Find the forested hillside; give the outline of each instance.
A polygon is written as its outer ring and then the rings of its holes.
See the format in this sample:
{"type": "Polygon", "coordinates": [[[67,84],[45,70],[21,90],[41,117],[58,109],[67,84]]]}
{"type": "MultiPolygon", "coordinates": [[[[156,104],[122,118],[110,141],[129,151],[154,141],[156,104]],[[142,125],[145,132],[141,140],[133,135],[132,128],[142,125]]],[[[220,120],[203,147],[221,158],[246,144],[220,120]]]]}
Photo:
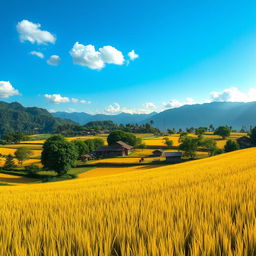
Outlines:
{"type": "Polygon", "coordinates": [[[69,123],[74,123],[67,120],[62,120],[58,118],[53,117],[47,110],[41,108],[33,107],[24,107],[20,104],[16,102],[10,103],[0,102],[0,135],[5,133],[14,132],[22,132],[27,134],[30,133],[50,133],[55,131],[58,126],[69,123]]]}

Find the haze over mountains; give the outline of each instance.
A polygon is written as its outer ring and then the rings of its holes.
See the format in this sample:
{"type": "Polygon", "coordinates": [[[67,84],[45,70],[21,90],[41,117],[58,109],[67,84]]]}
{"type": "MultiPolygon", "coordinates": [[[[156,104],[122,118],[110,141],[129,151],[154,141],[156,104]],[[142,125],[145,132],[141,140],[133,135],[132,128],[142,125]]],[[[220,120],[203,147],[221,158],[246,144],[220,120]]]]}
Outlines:
{"type": "Polygon", "coordinates": [[[82,112],[74,112],[70,113],[64,112],[56,112],[51,114],[55,117],[56,117],[64,119],[68,119],[83,125],[89,122],[94,121],[99,121],[110,120],[117,124],[126,124],[131,123],[129,124],[141,123],[157,114],[156,112],[153,112],[149,114],[136,114],[122,113],[114,115],[98,114],[92,115],[82,112]]]}
{"type": "Polygon", "coordinates": [[[215,127],[222,125],[227,125],[231,126],[235,129],[240,129],[243,127],[249,128],[252,124],[252,126],[256,125],[256,102],[242,103],[244,102],[213,102],[211,103],[189,105],[185,105],[179,108],[169,109],[159,113],[143,114],[132,114],[122,113],[115,115],[102,115],[104,114],[91,115],[84,113],[73,113],[59,112],[53,113],[53,116],[71,120],[83,124],[90,121],[111,120],[117,124],[138,123],[140,124],[152,121],[154,126],[162,130],[165,130],[169,128],[175,128],[175,129],[191,127],[208,126],[212,123],[215,127]]]}
{"type": "Polygon", "coordinates": [[[87,122],[94,121],[110,120],[118,124],[136,123],[141,124],[153,121],[153,126],[163,130],[170,128],[183,129],[190,127],[208,126],[211,124],[216,127],[222,125],[228,125],[238,130],[242,128],[248,128],[251,126],[256,126],[256,102],[243,103],[241,102],[217,102],[191,105],[187,105],[177,108],[166,110],[160,113],[142,114],[134,114],[122,113],[115,115],[108,115],[102,114],[92,115],[85,113],[74,113],[58,112],[50,114],[47,110],[35,107],[24,107],[20,104],[16,102],[10,103],[0,102],[0,134],[7,132],[19,132],[32,133],[36,132],[45,133],[51,133],[55,131],[58,125],[72,123],[86,124],[87,122]]]}

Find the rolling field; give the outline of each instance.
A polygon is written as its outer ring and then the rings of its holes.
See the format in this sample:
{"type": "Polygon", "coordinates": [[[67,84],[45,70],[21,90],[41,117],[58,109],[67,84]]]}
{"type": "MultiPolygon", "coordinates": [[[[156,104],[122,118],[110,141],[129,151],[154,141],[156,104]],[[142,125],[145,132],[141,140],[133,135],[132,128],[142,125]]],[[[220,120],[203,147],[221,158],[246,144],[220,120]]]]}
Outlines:
{"type": "Polygon", "coordinates": [[[106,176],[106,170],[100,170],[94,169],[83,174],[77,179],[61,182],[41,184],[35,184],[28,186],[0,186],[0,255],[126,255],[228,255],[256,255],[256,148],[251,148],[200,160],[154,168],[141,168],[127,172],[123,171],[106,176]],[[95,172],[95,176],[88,174],[95,172]]]}

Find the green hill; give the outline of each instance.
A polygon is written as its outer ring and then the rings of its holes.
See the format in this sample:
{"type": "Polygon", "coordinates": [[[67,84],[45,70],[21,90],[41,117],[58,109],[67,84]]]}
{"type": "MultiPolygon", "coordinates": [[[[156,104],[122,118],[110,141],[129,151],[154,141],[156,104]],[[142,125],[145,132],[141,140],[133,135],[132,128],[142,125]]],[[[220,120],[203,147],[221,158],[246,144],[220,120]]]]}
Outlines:
{"type": "Polygon", "coordinates": [[[58,118],[53,117],[47,110],[41,108],[33,107],[24,107],[20,104],[16,102],[10,103],[0,102],[0,135],[6,133],[12,132],[35,133],[51,133],[55,131],[58,126],[63,124],[70,123],[74,122],[67,120],[62,120],[58,118]]]}

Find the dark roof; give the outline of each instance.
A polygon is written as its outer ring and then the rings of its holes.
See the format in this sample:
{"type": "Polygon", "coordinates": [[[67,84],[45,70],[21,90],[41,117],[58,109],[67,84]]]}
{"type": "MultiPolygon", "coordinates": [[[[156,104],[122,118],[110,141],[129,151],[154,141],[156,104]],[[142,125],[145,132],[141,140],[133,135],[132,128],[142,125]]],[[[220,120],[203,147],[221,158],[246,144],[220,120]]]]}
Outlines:
{"type": "Polygon", "coordinates": [[[128,149],[128,150],[133,148],[133,147],[129,145],[122,141],[118,141],[115,143],[123,147],[124,148],[128,149]]]}
{"type": "Polygon", "coordinates": [[[129,150],[133,148],[133,147],[121,141],[119,141],[114,144],[109,146],[102,146],[96,149],[95,151],[98,152],[108,152],[106,151],[114,152],[112,151],[116,152],[119,152],[124,150],[125,149],[129,150]]]}
{"type": "Polygon", "coordinates": [[[238,141],[242,141],[251,142],[251,139],[250,138],[246,136],[241,136],[243,137],[240,137],[236,140],[238,141]]]}
{"type": "Polygon", "coordinates": [[[165,152],[165,157],[181,157],[182,156],[182,152],[165,152]]]}
{"type": "Polygon", "coordinates": [[[158,150],[154,150],[153,153],[158,152],[164,153],[162,152],[165,152],[161,149],[156,149],[158,150]]]}
{"type": "Polygon", "coordinates": [[[92,157],[92,156],[88,154],[85,154],[80,157],[85,157],[83,158],[88,157],[86,158],[92,157]]]}
{"type": "Polygon", "coordinates": [[[102,146],[98,148],[94,151],[97,152],[110,152],[108,151],[112,152],[114,151],[117,152],[121,151],[125,148],[120,147],[110,146],[102,146]]]}

